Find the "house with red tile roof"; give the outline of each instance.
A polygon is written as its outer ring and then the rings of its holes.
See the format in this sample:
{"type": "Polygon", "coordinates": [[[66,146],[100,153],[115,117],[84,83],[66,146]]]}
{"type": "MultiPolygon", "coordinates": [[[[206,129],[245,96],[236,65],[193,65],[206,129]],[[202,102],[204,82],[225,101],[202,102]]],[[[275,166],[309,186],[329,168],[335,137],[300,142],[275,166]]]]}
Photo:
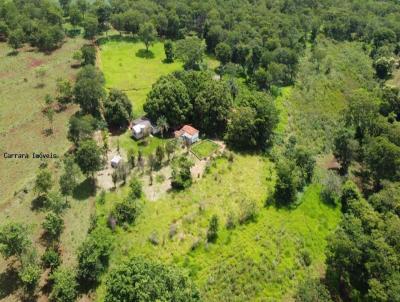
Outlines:
{"type": "Polygon", "coordinates": [[[179,138],[183,139],[191,144],[192,144],[198,141],[199,139],[199,130],[198,130],[193,127],[189,125],[184,125],[181,129],[174,132],[174,134],[175,138],[179,138]]]}

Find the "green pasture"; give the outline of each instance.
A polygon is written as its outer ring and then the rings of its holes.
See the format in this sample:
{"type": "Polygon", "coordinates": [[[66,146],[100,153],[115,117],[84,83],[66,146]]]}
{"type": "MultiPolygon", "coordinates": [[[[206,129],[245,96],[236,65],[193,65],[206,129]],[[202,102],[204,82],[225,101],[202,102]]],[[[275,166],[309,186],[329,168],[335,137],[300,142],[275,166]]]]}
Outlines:
{"type": "MultiPolygon", "coordinates": [[[[163,262],[174,264],[186,270],[197,284],[205,301],[281,301],[291,296],[298,282],[306,275],[321,275],[324,271],[324,249],[326,245],[326,237],[336,226],[340,217],[340,210],[324,204],[319,197],[320,188],[314,185],[309,187],[303,196],[302,203],[295,209],[291,210],[265,207],[265,201],[272,192],[275,180],[273,164],[259,156],[235,155],[232,164],[226,159],[217,159],[211,166],[209,173],[187,190],[170,194],[155,202],[144,202],[143,210],[137,222],[126,230],[117,229],[114,251],[111,258],[111,267],[131,255],[141,255],[163,262]],[[240,225],[237,220],[245,202],[254,201],[257,208],[257,215],[255,221],[240,225]],[[208,222],[213,213],[219,216],[219,229],[217,242],[213,244],[205,242],[208,222]],[[228,215],[232,215],[237,226],[229,231],[225,227],[228,215]],[[312,260],[308,267],[304,264],[304,254],[308,254],[312,260]],[[149,236],[158,239],[159,244],[155,245],[149,242],[149,236]]],[[[127,189],[107,194],[105,205],[96,205],[100,223],[106,223],[108,215],[116,202],[124,197],[127,189]]],[[[104,294],[104,283],[97,290],[98,295],[97,300],[101,301],[104,294]]]]}
{"type": "Polygon", "coordinates": [[[152,86],[162,75],[166,75],[182,68],[181,62],[168,63],[164,63],[165,57],[163,42],[158,42],[150,47],[150,52],[146,53],[144,43],[130,41],[128,38],[124,39],[118,37],[100,44],[100,57],[99,64],[105,76],[107,89],[116,88],[122,90],[127,93],[133,104],[133,111],[135,116],[139,116],[143,114],[143,107],[146,97],[152,86]]]}

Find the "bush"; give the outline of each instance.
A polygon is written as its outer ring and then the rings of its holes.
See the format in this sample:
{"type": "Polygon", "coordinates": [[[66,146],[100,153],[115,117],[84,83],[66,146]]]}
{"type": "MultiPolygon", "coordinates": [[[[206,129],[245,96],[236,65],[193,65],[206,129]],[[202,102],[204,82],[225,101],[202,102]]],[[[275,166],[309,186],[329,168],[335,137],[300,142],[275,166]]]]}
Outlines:
{"type": "Polygon", "coordinates": [[[211,218],[209,223],[209,227],[207,231],[207,241],[210,242],[215,242],[216,238],[217,240],[218,232],[218,216],[214,214],[211,218]]]}
{"type": "Polygon", "coordinates": [[[45,230],[46,234],[50,240],[57,240],[59,237],[64,227],[64,222],[62,218],[57,214],[51,212],[46,215],[45,219],[42,224],[43,229],[45,230]]]}
{"type": "Polygon", "coordinates": [[[178,159],[173,163],[172,178],[171,184],[174,189],[181,190],[189,187],[192,183],[191,168],[194,164],[187,159],[188,158],[182,157],[178,159]]]}
{"type": "Polygon", "coordinates": [[[112,241],[111,234],[109,230],[105,228],[97,228],[89,234],[87,238],[82,244],[79,249],[78,254],[78,277],[81,282],[85,282],[90,284],[98,281],[100,276],[107,268],[112,245],[112,241]]]}
{"type": "Polygon", "coordinates": [[[43,267],[48,268],[52,269],[50,270],[52,271],[56,268],[61,264],[61,259],[58,251],[53,248],[47,248],[41,258],[43,267]]]}
{"type": "Polygon", "coordinates": [[[321,196],[324,201],[328,203],[334,204],[336,200],[340,197],[341,193],[342,181],[341,177],[336,173],[332,171],[328,171],[326,175],[322,181],[323,187],[323,188],[321,192],[321,196]]]}
{"type": "Polygon", "coordinates": [[[234,229],[236,224],[235,219],[234,213],[233,212],[229,212],[227,218],[226,223],[226,227],[229,231],[229,229],[234,229]]]}
{"type": "Polygon", "coordinates": [[[159,240],[157,231],[153,231],[149,237],[148,239],[151,244],[155,245],[159,245],[160,241],[159,240]]]}
{"type": "Polygon", "coordinates": [[[333,301],[330,297],[329,291],[327,289],[319,280],[307,279],[306,280],[301,283],[300,283],[299,287],[295,296],[295,301],[298,302],[329,302],[333,301]]]}
{"type": "Polygon", "coordinates": [[[106,280],[106,289],[105,302],[136,301],[163,301],[186,302],[200,301],[199,293],[188,277],[182,274],[179,270],[141,258],[133,258],[111,271],[106,280]]]}
{"type": "Polygon", "coordinates": [[[133,198],[137,199],[141,197],[142,195],[142,184],[138,178],[134,177],[133,177],[129,185],[130,189],[130,196],[133,198]]]}
{"type": "Polygon", "coordinates": [[[76,273],[74,270],[66,268],[60,268],[52,274],[51,278],[54,284],[53,285],[52,290],[50,294],[50,301],[59,302],[72,302],[76,301],[77,293],[77,289],[78,285],[76,281],[76,273]]]}
{"type": "Polygon", "coordinates": [[[291,163],[281,161],[277,163],[277,176],[278,176],[275,188],[275,192],[274,197],[276,202],[280,204],[287,205],[295,201],[297,194],[297,183],[296,176],[294,172],[295,168],[291,163]]]}
{"type": "Polygon", "coordinates": [[[21,268],[18,275],[22,283],[22,287],[27,294],[32,295],[35,290],[40,278],[41,270],[38,264],[36,250],[32,250],[34,249],[28,251],[22,256],[21,261],[21,268]]]}
{"type": "Polygon", "coordinates": [[[121,225],[125,223],[126,223],[130,224],[134,222],[138,216],[140,212],[140,205],[138,201],[130,197],[128,197],[128,198],[121,202],[117,203],[114,209],[113,214],[117,222],[117,224],[121,225]]]}
{"type": "Polygon", "coordinates": [[[257,210],[257,206],[254,200],[243,200],[240,206],[239,223],[242,224],[252,221],[256,218],[257,210]]]}

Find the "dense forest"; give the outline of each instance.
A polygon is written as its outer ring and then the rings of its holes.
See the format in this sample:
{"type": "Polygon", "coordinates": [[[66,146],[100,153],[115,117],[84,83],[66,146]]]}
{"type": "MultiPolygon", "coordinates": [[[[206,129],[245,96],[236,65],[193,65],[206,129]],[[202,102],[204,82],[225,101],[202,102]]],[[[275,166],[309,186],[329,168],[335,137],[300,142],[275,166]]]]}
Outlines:
{"type": "MultiPolygon", "coordinates": [[[[395,0],[214,0],[200,1],[178,0],[59,0],[0,0],[0,40],[13,48],[11,56],[16,56],[28,45],[49,55],[62,47],[66,40],[82,36],[87,42],[72,56],[79,70],[74,80],[59,79],[55,96],[48,96],[43,113],[52,125],[55,105],[61,111],[75,103],[80,108],[68,121],[68,139],[73,146],[63,158],[58,192],[53,192],[52,173],[45,167],[40,169],[35,180],[36,199],[42,203],[47,212],[42,225],[49,243],[40,260],[23,224],[8,221],[0,226],[0,252],[6,260],[19,262],[18,282],[28,298],[35,293],[43,268],[51,270],[50,301],[75,301],[80,294],[95,291],[101,284],[105,301],[207,301],[207,296],[182,269],[135,255],[109,269],[110,258],[115,248],[114,236],[134,225],[144,211],[142,183],[134,177],[126,187],[127,197],[93,218],[86,238],[78,250],[76,268],[61,265],[58,241],[63,229],[63,216],[79,175],[84,174],[95,186],[95,175],[105,163],[101,159],[109,145],[98,146],[93,133],[100,131],[105,139],[106,129],[122,131],[127,129],[139,105],[120,89],[106,87],[106,79],[98,64],[99,48],[108,41],[141,41],[145,46],[142,55],[150,57],[152,46],[159,41],[163,42],[166,63],[181,62],[183,69],[159,77],[153,84],[141,109],[161,130],[161,136],[186,124],[194,125],[207,138],[223,141],[232,152],[224,157],[233,162],[234,154],[255,154],[273,163],[276,180],[273,191],[265,202],[266,206],[289,211],[297,207],[302,195],[312,183],[321,186],[321,199],[332,207],[340,207],[341,219],[336,229],[328,236],[325,254],[325,267],[318,278],[308,276],[301,281],[293,294],[294,301],[400,301],[400,84],[390,82],[399,71],[400,37],[400,3],[395,0]],[[335,165],[326,170],[321,163],[323,156],[331,156],[335,165]],[[208,56],[219,61],[218,67],[212,70],[206,65],[208,56]],[[277,103],[287,89],[291,91],[284,104],[277,103]]],[[[145,159],[142,153],[128,155],[129,168],[120,169],[112,178],[126,182],[130,169],[144,169],[146,162],[152,174],[178,147],[168,143],[145,159]]],[[[172,189],[183,192],[194,183],[190,174],[191,163],[183,157],[172,161],[172,189]]],[[[219,218],[214,214],[209,222],[205,239],[210,245],[218,239],[219,218]]],[[[251,222],[256,215],[255,207],[250,203],[243,206],[243,215],[238,218],[239,224],[251,222]]],[[[228,296],[226,301],[244,301],[240,293],[236,297],[228,296]]],[[[100,193],[97,200],[101,206],[105,197],[100,193]]],[[[154,235],[149,242],[159,245],[154,235]]]]}

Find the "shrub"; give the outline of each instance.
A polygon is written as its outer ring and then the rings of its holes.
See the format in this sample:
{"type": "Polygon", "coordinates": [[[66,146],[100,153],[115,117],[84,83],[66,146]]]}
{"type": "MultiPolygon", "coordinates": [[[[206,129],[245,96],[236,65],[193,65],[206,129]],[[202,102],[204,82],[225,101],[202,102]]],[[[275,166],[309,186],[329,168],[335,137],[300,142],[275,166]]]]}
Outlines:
{"type": "Polygon", "coordinates": [[[62,218],[57,214],[51,212],[46,215],[45,219],[42,224],[43,229],[45,230],[46,234],[50,240],[57,240],[59,237],[64,227],[64,222],[62,218]]]}
{"type": "Polygon", "coordinates": [[[226,223],[226,227],[227,229],[231,229],[235,228],[236,223],[235,222],[235,217],[233,212],[229,212],[227,218],[226,223]]]}
{"type": "Polygon", "coordinates": [[[51,248],[47,248],[41,258],[43,267],[48,268],[52,269],[50,270],[52,271],[60,265],[61,263],[60,255],[59,255],[58,251],[53,248],[49,247],[51,248]]]}
{"type": "Polygon", "coordinates": [[[121,202],[117,203],[114,209],[113,214],[117,222],[117,224],[121,225],[125,223],[131,224],[135,221],[140,212],[140,206],[138,201],[128,197],[128,198],[121,202]]]}
{"type": "Polygon", "coordinates": [[[218,216],[214,214],[211,218],[209,224],[209,226],[207,232],[207,241],[210,242],[215,242],[216,238],[217,240],[218,232],[218,216]]]}
{"type": "Polygon", "coordinates": [[[77,289],[78,285],[76,281],[76,273],[74,270],[67,268],[60,268],[51,275],[51,278],[54,284],[53,285],[52,290],[50,294],[50,301],[59,302],[72,302],[76,300],[77,294],[77,289]]]}
{"type": "Polygon", "coordinates": [[[252,221],[256,218],[257,210],[257,206],[254,200],[243,200],[240,206],[239,223],[242,224],[252,221]]]}
{"type": "Polygon", "coordinates": [[[192,183],[191,168],[194,164],[187,159],[188,158],[182,157],[178,159],[177,159],[173,165],[172,178],[171,184],[174,189],[181,190],[189,187],[192,183]]]}
{"type": "Polygon", "coordinates": [[[112,244],[112,240],[111,235],[109,230],[105,228],[97,228],[90,233],[86,239],[82,244],[79,249],[78,254],[78,277],[81,282],[94,283],[98,281],[101,274],[104,272],[108,265],[109,256],[111,251],[112,244]]]}
{"type": "Polygon", "coordinates": [[[106,281],[106,289],[105,302],[134,301],[164,301],[187,302],[200,301],[199,293],[189,278],[182,274],[179,270],[141,258],[133,258],[111,271],[106,281]]]}
{"type": "Polygon", "coordinates": [[[131,196],[136,199],[141,197],[143,192],[142,191],[142,184],[138,178],[134,177],[133,177],[129,185],[130,189],[130,196],[131,196]]]}
{"type": "Polygon", "coordinates": [[[160,242],[159,241],[158,235],[157,231],[153,231],[149,237],[148,239],[151,244],[155,245],[159,245],[160,242]]]}

